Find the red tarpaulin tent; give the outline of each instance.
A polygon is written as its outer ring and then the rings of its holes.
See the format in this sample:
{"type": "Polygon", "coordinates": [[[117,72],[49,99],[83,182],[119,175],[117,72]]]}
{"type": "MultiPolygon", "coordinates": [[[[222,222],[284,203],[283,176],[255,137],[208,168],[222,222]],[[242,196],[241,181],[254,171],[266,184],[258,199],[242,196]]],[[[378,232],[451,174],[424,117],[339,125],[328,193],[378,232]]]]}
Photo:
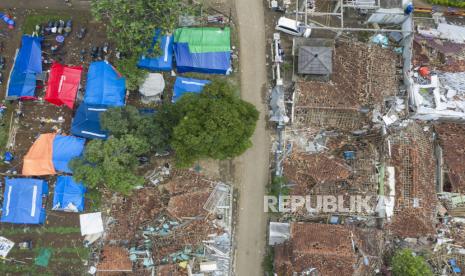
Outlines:
{"type": "Polygon", "coordinates": [[[59,106],[64,105],[68,106],[69,108],[73,109],[74,103],[76,96],[80,83],[82,68],[81,66],[65,66],[58,63],[54,63],[51,68],[46,93],[45,100],[51,103],[59,106]]]}

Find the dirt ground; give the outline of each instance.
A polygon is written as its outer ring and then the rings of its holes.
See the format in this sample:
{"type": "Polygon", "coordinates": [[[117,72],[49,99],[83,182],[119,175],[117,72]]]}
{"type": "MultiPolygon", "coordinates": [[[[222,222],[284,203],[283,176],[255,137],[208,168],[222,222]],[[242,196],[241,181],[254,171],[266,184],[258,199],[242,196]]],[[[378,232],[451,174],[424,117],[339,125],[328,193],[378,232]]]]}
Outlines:
{"type": "Polygon", "coordinates": [[[254,104],[260,112],[260,117],[254,134],[252,138],[253,147],[240,157],[236,159],[236,181],[239,192],[239,200],[238,221],[236,227],[236,262],[235,269],[236,275],[263,275],[262,264],[265,247],[266,227],[266,215],[263,211],[263,200],[269,176],[269,161],[270,137],[266,127],[267,108],[262,97],[266,88],[266,80],[265,21],[262,1],[235,0],[240,42],[240,50],[241,91],[243,99],[254,104]]]}

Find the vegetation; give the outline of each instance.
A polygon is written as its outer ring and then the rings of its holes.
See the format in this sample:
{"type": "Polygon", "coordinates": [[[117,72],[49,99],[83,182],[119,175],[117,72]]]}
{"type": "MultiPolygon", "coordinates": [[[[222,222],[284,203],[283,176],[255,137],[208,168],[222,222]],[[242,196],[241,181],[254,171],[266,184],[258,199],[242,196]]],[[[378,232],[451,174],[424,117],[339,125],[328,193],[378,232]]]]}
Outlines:
{"type": "Polygon", "coordinates": [[[175,120],[179,117],[179,122],[174,126],[171,145],[176,154],[177,166],[191,166],[196,160],[204,158],[210,158],[222,160],[235,157],[241,154],[252,145],[250,138],[254,131],[259,114],[253,105],[242,100],[237,96],[235,86],[225,80],[216,80],[206,86],[201,94],[188,94],[183,96],[173,107],[177,114],[170,116],[175,120]]]}
{"type": "Polygon", "coordinates": [[[287,182],[285,178],[282,176],[273,176],[270,187],[269,188],[269,195],[276,196],[274,197],[278,197],[281,195],[288,195],[289,193],[289,188],[285,186],[287,182]]]}
{"type": "Polygon", "coordinates": [[[274,247],[270,246],[269,246],[267,251],[262,263],[263,269],[266,275],[274,275],[274,247]]]}
{"type": "Polygon", "coordinates": [[[462,0],[429,0],[430,3],[433,4],[441,5],[446,6],[454,7],[465,8],[465,2],[462,0]]]}
{"type": "MultiPolygon", "coordinates": [[[[117,47],[123,54],[123,59],[116,64],[119,71],[128,78],[128,88],[133,91],[140,83],[143,79],[145,75],[144,71],[137,69],[136,62],[140,55],[146,52],[152,43],[155,28],[161,29],[164,33],[173,31],[178,21],[178,17],[189,12],[191,8],[185,4],[183,0],[166,0],[162,1],[156,0],[93,0],[91,7],[92,12],[96,19],[105,21],[109,38],[113,40],[117,47]]],[[[153,55],[159,53],[158,47],[154,47],[153,55]]]]}
{"type": "Polygon", "coordinates": [[[392,260],[392,271],[394,276],[428,276],[433,274],[429,266],[423,257],[419,256],[414,256],[412,251],[408,249],[404,249],[397,252],[394,256],[392,260]]]}
{"type": "Polygon", "coordinates": [[[97,189],[102,186],[116,192],[124,194],[129,194],[132,189],[137,186],[143,185],[144,179],[136,174],[136,170],[139,162],[137,157],[143,155],[149,151],[149,146],[145,140],[129,134],[121,136],[121,138],[111,137],[106,141],[98,140],[94,140],[89,142],[86,147],[82,158],[75,159],[70,162],[70,166],[73,171],[73,176],[77,181],[81,181],[92,189],[97,189]]]}

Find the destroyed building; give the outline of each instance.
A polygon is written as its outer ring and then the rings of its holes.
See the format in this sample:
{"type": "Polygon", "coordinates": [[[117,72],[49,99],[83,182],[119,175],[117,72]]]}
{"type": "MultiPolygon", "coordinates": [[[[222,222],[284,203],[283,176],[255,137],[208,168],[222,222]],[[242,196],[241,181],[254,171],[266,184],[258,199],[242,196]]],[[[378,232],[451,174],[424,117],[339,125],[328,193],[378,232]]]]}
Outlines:
{"type": "MultiPolygon", "coordinates": [[[[438,205],[438,200],[436,194],[436,165],[434,157],[433,136],[431,127],[413,122],[398,130],[389,136],[386,140],[387,153],[386,160],[387,169],[393,168],[395,192],[395,202],[392,207],[394,214],[391,220],[388,216],[389,227],[393,234],[402,237],[412,237],[431,236],[435,234],[436,217],[438,205]]],[[[390,185],[384,187],[384,194],[389,194],[390,185]]]]}
{"type": "Polygon", "coordinates": [[[332,74],[328,81],[321,80],[297,81],[295,85],[294,101],[292,122],[296,128],[306,128],[310,127],[343,130],[348,131],[360,129],[369,123],[367,113],[375,108],[382,111],[384,107],[384,98],[396,96],[399,89],[396,67],[400,62],[398,56],[391,50],[384,49],[378,46],[357,42],[338,40],[335,46],[332,57],[332,74]]]}
{"type": "Polygon", "coordinates": [[[163,275],[167,272],[177,275],[188,275],[188,271],[199,272],[208,272],[212,275],[228,275],[231,268],[230,260],[231,248],[232,199],[230,187],[223,183],[206,179],[201,175],[187,170],[171,170],[168,175],[163,173],[164,180],[158,183],[156,188],[144,188],[137,190],[129,197],[115,196],[110,211],[109,226],[104,236],[103,252],[96,268],[103,271],[113,268],[120,269],[118,263],[108,264],[110,258],[106,257],[115,252],[125,253],[124,261],[126,272],[129,261],[129,270],[143,275],[152,271],[158,275],[163,275]]]}
{"type": "Polygon", "coordinates": [[[290,236],[289,240],[275,247],[274,264],[278,275],[288,276],[296,274],[315,273],[322,276],[339,275],[353,275],[358,272],[367,271],[373,272],[372,267],[376,267],[379,262],[383,246],[383,240],[380,232],[373,230],[370,235],[365,235],[366,233],[355,228],[346,226],[310,223],[290,223],[290,236]]]}

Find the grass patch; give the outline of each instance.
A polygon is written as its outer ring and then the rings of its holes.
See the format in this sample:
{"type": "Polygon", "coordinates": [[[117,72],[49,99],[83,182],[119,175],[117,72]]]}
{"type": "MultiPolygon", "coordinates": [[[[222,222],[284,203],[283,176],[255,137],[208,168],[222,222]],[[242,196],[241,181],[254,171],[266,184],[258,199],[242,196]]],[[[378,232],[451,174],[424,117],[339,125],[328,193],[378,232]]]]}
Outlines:
{"type": "Polygon", "coordinates": [[[274,275],[274,247],[269,246],[267,251],[262,264],[265,275],[274,275]]]}
{"type": "Polygon", "coordinates": [[[34,233],[41,234],[51,233],[58,234],[69,234],[80,233],[80,228],[76,227],[43,227],[39,228],[19,228],[1,229],[2,235],[7,235],[26,234],[34,233]]]}
{"type": "Polygon", "coordinates": [[[433,4],[446,6],[451,7],[465,8],[465,2],[462,0],[428,0],[429,3],[433,4]]]}
{"type": "Polygon", "coordinates": [[[285,186],[287,183],[286,179],[282,176],[273,176],[273,178],[270,185],[269,186],[269,193],[267,193],[271,196],[279,197],[281,195],[288,195],[289,193],[289,188],[285,186]]]}
{"type": "Polygon", "coordinates": [[[32,14],[26,17],[24,23],[21,28],[21,31],[26,34],[33,34],[31,33],[35,31],[35,26],[47,23],[49,21],[67,20],[70,18],[69,17],[61,15],[57,12],[52,12],[48,11],[48,12],[37,14],[32,14]]]}

